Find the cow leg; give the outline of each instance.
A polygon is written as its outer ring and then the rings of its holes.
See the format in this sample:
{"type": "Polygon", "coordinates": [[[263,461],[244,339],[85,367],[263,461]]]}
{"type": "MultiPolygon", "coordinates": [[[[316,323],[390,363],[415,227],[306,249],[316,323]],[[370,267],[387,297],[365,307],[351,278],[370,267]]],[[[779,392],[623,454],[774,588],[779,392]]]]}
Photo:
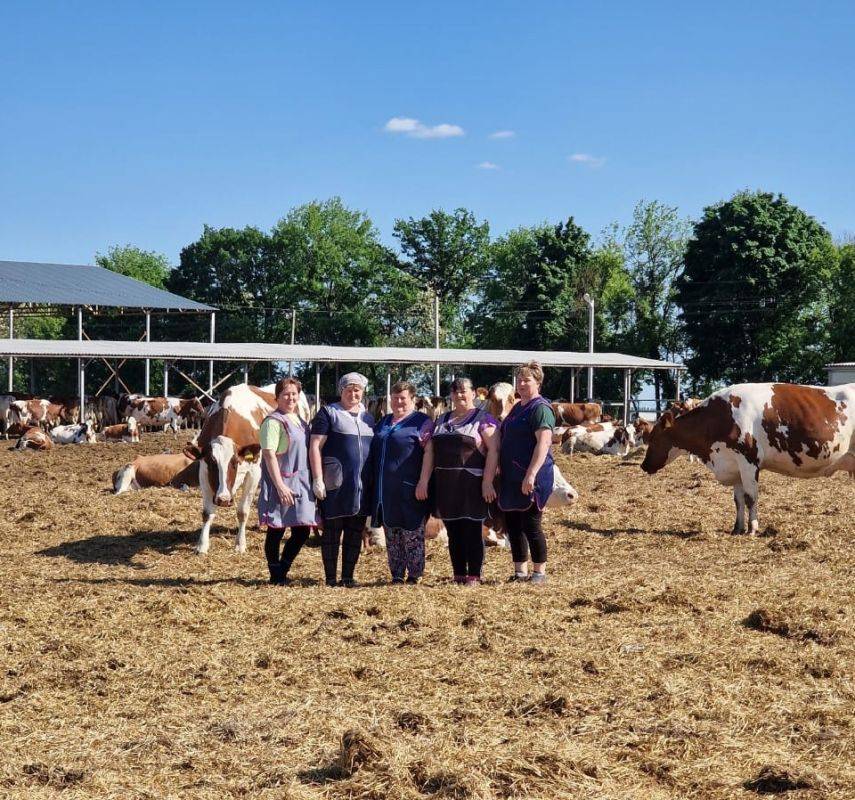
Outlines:
{"type": "Polygon", "coordinates": [[[213,491],[211,488],[208,473],[208,468],[206,463],[203,459],[200,464],[199,475],[200,488],[202,496],[203,506],[202,516],[203,524],[200,533],[199,539],[195,548],[196,553],[203,555],[207,554],[209,549],[209,539],[211,526],[215,517],[216,509],[214,501],[213,491]]]}
{"type": "Polygon", "coordinates": [[[246,529],[247,521],[261,477],[261,468],[259,464],[251,464],[243,475],[243,491],[237,507],[237,513],[239,525],[235,548],[236,552],[241,554],[246,551],[246,529]]]}
{"type": "Polygon", "coordinates": [[[743,534],[746,532],[745,517],[745,495],[741,484],[736,484],[733,489],[733,495],[736,508],[736,520],[732,532],[734,534],[743,534]]]}
{"type": "Polygon", "coordinates": [[[746,462],[739,466],[740,477],[744,494],[744,500],[746,508],[748,512],[748,533],[751,535],[756,535],[759,529],[758,510],[759,486],[759,469],[753,465],[746,462]]]}

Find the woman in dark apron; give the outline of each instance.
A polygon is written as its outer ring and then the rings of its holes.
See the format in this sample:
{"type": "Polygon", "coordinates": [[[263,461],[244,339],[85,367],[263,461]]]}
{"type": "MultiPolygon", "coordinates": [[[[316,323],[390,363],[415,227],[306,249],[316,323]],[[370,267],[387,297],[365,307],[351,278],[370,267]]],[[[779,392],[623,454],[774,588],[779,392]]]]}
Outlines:
{"type": "Polygon", "coordinates": [[[435,515],[443,521],[448,532],[448,545],[455,583],[476,586],[480,583],[484,556],[482,524],[488,513],[488,503],[495,500],[493,481],[498,465],[498,421],[484,409],[475,407],[475,395],[469,378],[456,378],[451,385],[452,410],[437,418],[432,437],[425,450],[433,457],[435,515]]]}
{"type": "Polygon", "coordinates": [[[514,564],[514,574],[510,580],[523,581],[528,580],[528,558],[530,552],[533,565],[532,584],[543,584],[546,580],[545,568],[547,557],[546,540],[541,527],[542,512],[553,489],[553,461],[550,450],[555,419],[549,401],[539,394],[543,379],[543,370],[537,362],[530,362],[515,369],[516,389],[520,397],[500,426],[500,487],[498,501],[499,508],[504,511],[514,564]]]}
{"type": "Polygon", "coordinates": [[[260,432],[260,441],[262,449],[262,479],[258,503],[259,523],[267,526],[265,551],[272,584],[286,585],[289,568],[308,537],[313,526],[317,524],[315,498],[312,492],[308,460],[309,427],[297,414],[298,401],[301,388],[300,382],[292,378],[284,378],[277,383],[275,389],[277,408],[263,421],[260,432]],[[286,530],[290,527],[291,533],[280,555],[280,546],[286,530]]]}
{"type": "Polygon", "coordinates": [[[309,457],[314,478],[312,488],[319,502],[323,523],[321,549],[327,586],[355,587],[354,572],[361,549],[363,532],[370,502],[368,491],[369,478],[367,462],[373,435],[374,419],[366,410],[362,401],[368,378],[357,372],[350,372],[339,380],[340,401],[323,407],[312,421],[309,457]],[[338,556],[342,549],[341,582],[337,583],[338,556]]]}
{"type": "Polygon", "coordinates": [[[384,526],[388,560],[393,584],[410,583],[418,583],[424,571],[425,559],[425,524],[428,514],[428,482],[431,470],[431,462],[424,450],[433,430],[433,423],[429,416],[415,410],[415,386],[402,380],[391,387],[392,414],[386,415],[375,428],[370,457],[373,483],[371,512],[373,527],[384,526]]]}

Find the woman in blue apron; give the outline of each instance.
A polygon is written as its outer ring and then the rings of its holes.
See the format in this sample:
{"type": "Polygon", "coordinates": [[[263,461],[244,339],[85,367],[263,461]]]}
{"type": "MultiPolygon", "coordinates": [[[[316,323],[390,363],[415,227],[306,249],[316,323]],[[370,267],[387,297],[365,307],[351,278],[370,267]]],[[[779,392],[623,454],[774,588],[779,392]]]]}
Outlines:
{"type": "Polygon", "coordinates": [[[370,454],[373,483],[371,511],[373,527],[382,525],[385,531],[388,560],[393,583],[411,583],[418,583],[424,571],[425,557],[425,524],[428,513],[428,486],[432,465],[424,450],[433,430],[433,423],[429,416],[415,410],[415,386],[402,380],[391,387],[392,414],[386,415],[375,428],[370,454]]]}
{"type": "Polygon", "coordinates": [[[285,585],[288,572],[295,558],[310,534],[311,528],[317,524],[315,498],[312,492],[308,460],[308,426],[297,414],[298,401],[301,388],[300,382],[292,378],[284,378],[277,383],[275,389],[277,408],[266,417],[260,428],[260,442],[262,450],[262,478],[258,503],[259,523],[267,526],[265,551],[272,584],[285,585]],[[290,527],[291,533],[280,555],[280,546],[286,530],[290,527]]]}
{"type": "Polygon", "coordinates": [[[498,463],[498,421],[484,409],[475,407],[475,395],[469,378],[456,378],[451,385],[452,410],[436,419],[433,435],[425,450],[433,460],[435,515],[443,521],[448,532],[448,545],[455,583],[476,586],[480,583],[484,556],[482,524],[488,513],[488,503],[495,500],[493,482],[498,463]]]}
{"type": "Polygon", "coordinates": [[[312,421],[309,455],[313,478],[312,489],[319,502],[323,523],[321,550],[327,586],[355,587],[354,571],[362,547],[362,536],[370,501],[366,488],[369,482],[367,462],[373,436],[374,418],[366,411],[362,401],[368,379],[356,371],[343,376],[339,382],[340,401],[322,408],[312,421]],[[337,583],[339,549],[342,553],[341,582],[337,583]]]}
{"type": "Polygon", "coordinates": [[[498,501],[499,508],[505,513],[515,572],[511,580],[528,581],[528,559],[530,551],[533,566],[532,583],[541,584],[546,582],[545,568],[547,557],[546,540],[541,527],[542,513],[553,489],[553,461],[550,450],[555,419],[549,401],[539,394],[543,379],[543,371],[539,363],[533,361],[515,369],[516,389],[520,397],[500,426],[500,485],[498,501]]]}

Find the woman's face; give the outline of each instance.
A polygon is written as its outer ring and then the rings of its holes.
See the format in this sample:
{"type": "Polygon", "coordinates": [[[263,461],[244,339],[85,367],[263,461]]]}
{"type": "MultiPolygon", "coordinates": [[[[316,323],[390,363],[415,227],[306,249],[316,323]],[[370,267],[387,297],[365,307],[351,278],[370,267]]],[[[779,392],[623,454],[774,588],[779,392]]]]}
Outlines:
{"type": "Polygon", "coordinates": [[[405,416],[413,411],[415,406],[414,397],[407,391],[402,391],[404,392],[391,394],[391,404],[393,416],[397,418],[405,416]]]}
{"type": "Polygon", "coordinates": [[[455,410],[470,410],[474,408],[474,401],[475,393],[470,385],[464,383],[463,387],[453,390],[451,396],[452,402],[455,410]]]}
{"type": "Polygon", "coordinates": [[[283,413],[292,413],[296,412],[299,396],[299,389],[293,384],[287,384],[280,393],[277,398],[277,406],[279,411],[283,413]]]}
{"type": "Polygon", "coordinates": [[[364,391],[362,387],[356,384],[348,384],[342,391],[340,396],[342,406],[348,410],[357,406],[362,402],[364,391]]]}
{"type": "Polygon", "coordinates": [[[516,388],[519,393],[522,400],[527,400],[538,395],[539,393],[540,386],[532,376],[518,376],[516,379],[516,388]]]}

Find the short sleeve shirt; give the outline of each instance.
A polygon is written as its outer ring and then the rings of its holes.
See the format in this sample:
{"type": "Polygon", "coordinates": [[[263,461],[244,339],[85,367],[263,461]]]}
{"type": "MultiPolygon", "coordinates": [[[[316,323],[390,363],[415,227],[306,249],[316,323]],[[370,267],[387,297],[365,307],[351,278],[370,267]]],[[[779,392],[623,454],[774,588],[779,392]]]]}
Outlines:
{"type": "MultiPolygon", "coordinates": [[[[259,434],[261,449],[272,450],[278,455],[287,452],[289,444],[289,437],[286,428],[279,422],[275,419],[269,418],[262,423],[259,434]]],[[[296,424],[300,425],[299,418],[296,414],[288,414],[288,418],[296,424]]]]}
{"type": "Polygon", "coordinates": [[[532,412],[529,418],[529,424],[533,432],[542,429],[547,428],[551,429],[555,427],[556,421],[554,413],[551,407],[546,404],[541,404],[532,412]]]}

